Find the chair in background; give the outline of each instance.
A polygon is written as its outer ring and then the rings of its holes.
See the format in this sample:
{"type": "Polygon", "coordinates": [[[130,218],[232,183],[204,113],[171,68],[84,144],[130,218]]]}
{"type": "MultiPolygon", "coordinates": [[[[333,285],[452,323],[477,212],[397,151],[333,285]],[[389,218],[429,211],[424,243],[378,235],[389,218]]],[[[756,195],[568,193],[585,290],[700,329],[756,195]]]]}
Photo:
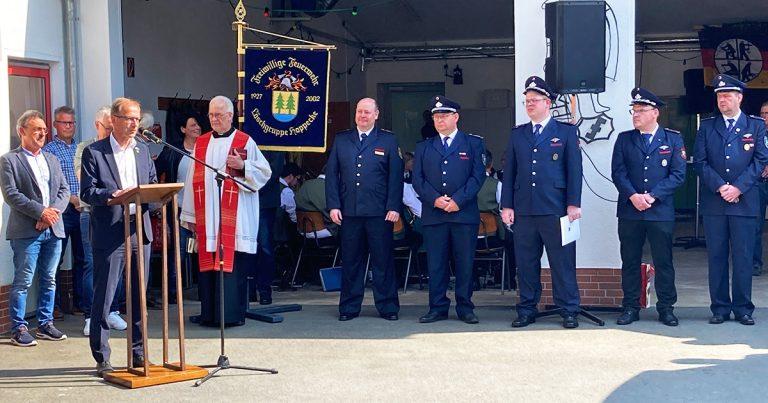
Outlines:
{"type": "Polygon", "coordinates": [[[296,288],[295,281],[303,257],[315,253],[310,256],[323,256],[328,257],[333,256],[333,260],[332,267],[336,266],[339,250],[338,240],[336,236],[332,236],[324,238],[318,238],[318,232],[327,229],[321,212],[315,211],[297,211],[297,228],[299,233],[302,238],[302,245],[297,258],[295,267],[290,284],[292,288],[296,288]]]}

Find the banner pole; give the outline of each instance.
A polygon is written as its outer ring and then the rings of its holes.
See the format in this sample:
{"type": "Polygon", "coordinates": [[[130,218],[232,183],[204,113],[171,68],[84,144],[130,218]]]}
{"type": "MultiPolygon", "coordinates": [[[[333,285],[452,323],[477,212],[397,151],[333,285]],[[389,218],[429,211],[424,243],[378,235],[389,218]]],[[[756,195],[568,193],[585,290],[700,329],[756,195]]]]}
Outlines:
{"type": "Polygon", "coordinates": [[[244,89],[245,69],[244,62],[245,48],[243,42],[243,31],[248,28],[248,24],[244,21],[246,14],[246,10],[241,0],[239,0],[235,10],[236,21],[232,23],[232,27],[236,34],[237,45],[236,49],[237,65],[237,118],[235,124],[239,130],[243,130],[244,114],[244,89]]]}

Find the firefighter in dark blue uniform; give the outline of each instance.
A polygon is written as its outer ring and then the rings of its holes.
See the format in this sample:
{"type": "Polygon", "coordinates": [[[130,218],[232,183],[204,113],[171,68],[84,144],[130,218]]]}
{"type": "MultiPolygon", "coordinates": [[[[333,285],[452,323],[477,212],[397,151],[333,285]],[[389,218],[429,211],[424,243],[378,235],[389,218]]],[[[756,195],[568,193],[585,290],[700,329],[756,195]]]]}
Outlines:
{"type": "Polygon", "coordinates": [[[542,288],[540,278],[543,247],[546,247],[552,274],[554,303],[560,308],[565,328],[577,328],[580,299],[575,268],[575,242],[562,246],[560,226],[560,217],[567,215],[571,222],[581,217],[582,164],[577,129],[574,125],[557,121],[550,116],[551,103],[555,96],[554,92],[543,79],[533,76],[526,80],[525,107],[531,122],[517,126],[512,130],[506,152],[502,191],[502,219],[506,225],[513,224],[515,252],[518,270],[518,287],[520,300],[517,306],[517,317],[512,323],[512,327],[524,327],[534,323],[542,288]]]}
{"type": "Polygon", "coordinates": [[[340,234],[342,257],[342,283],[339,306],[339,321],[347,321],[359,316],[365,288],[365,271],[368,253],[373,274],[373,292],[375,305],[381,317],[387,320],[398,320],[399,305],[392,250],[393,224],[398,221],[401,208],[403,168],[396,135],[374,126],[379,112],[375,99],[365,98],[358,102],[355,115],[356,129],[345,131],[337,134],[327,162],[325,186],[327,207],[334,222],[341,227],[340,234]]]}
{"type": "Polygon", "coordinates": [[[459,319],[470,324],[479,323],[471,299],[473,262],[477,239],[478,226],[480,222],[477,195],[486,177],[482,156],[485,150],[483,138],[460,131],[457,127],[460,105],[442,96],[434,96],[430,108],[438,135],[420,142],[416,145],[412,183],[423,204],[422,219],[424,242],[427,252],[429,279],[429,312],[418,320],[423,324],[447,319],[451,301],[446,295],[449,279],[449,256],[454,257],[456,310],[459,319]]]}
{"type": "Polygon", "coordinates": [[[757,187],[761,171],[768,161],[768,144],[765,139],[766,129],[762,119],[744,114],[740,108],[745,84],[730,76],[722,74],[715,76],[712,84],[717,97],[717,105],[721,115],[702,120],[697,134],[694,152],[694,166],[701,180],[701,211],[703,215],[709,266],[709,284],[712,316],[709,323],[719,324],[730,319],[731,312],[742,325],[753,325],[754,305],[751,300],[752,266],[756,219],[759,214],[759,191],[757,187]],[[729,288],[729,253],[732,263],[732,283],[729,288]]]}
{"type": "Polygon", "coordinates": [[[620,133],[614,146],[612,161],[612,180],[618,191],[617,215],[622,267],[623,312],[616,321],[620,325],[627,325],[639,319],[641,284],[641,262],[644,243],[648,239],[655,269],[655,287],[658,300],[656,307],[661,322],[668,326],[677,326],[679,322],[672,309],[677,300],[672,252],[674,224],[674,191],[685,181],[686,155],[683,140],[677,131],[660,127],[658,123],[659,109],[666,104],[654,94],[642,88],[636,88],[632,90],[631,110],[634,129],[620,133]]]}

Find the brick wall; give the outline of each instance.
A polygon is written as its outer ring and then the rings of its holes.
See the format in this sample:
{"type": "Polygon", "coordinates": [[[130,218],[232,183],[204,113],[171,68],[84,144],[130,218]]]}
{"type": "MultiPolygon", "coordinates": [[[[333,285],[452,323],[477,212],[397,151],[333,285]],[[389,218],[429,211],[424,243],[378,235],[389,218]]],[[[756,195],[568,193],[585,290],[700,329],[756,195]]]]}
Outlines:
{"type": "MultiPolygon", "coordinates": [[[[71,311],[73,290],[72,283],[72,270],[59,270],[57,274],[57,288],[61,293],[61,307],[66,311],[71,311]]],[[[9,308],[9,300],[11,285],[7,285],[3,286],[0,286],[0,334],[8,332],[11,328],[9,308]]],[[[36,327],[36,323],[32,325],[36,327]]]]}
{"type": "Polygon", "coordinates": [[[10,330],[9,300],[9,297],[11,285],[7,285],[3,286],[0,286],[0,333],[4,333],[10,330]]]}
{"type": "MultiPolygon", "coordinates": [[[[588,306],[614,307],[621,306],[623,295],[621,287],[621,269],[597,269],[579,268],[577,271],[577,279],[581,300],[581,305],[588,306]]],[[[551,271],[547,268],[543,268],[541,277],[543,290],[542,291],[541,305],[553,305],[552,288],[551,271]]]]}

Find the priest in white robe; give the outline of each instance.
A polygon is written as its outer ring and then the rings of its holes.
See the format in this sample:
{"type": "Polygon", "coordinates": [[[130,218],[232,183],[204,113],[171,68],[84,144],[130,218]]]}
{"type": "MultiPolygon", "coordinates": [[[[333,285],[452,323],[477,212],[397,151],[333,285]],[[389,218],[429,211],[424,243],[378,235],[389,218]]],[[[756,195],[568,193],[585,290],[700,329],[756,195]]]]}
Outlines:
{"type": "MultiPolygon", "coordinates": [[[[198,256],[200,264],[199,289],[201,304],[200,324],[211,326],[219,326],[219,262],[223,257],[224,269],[225,325],[243,325],[248,304],[247,291],[247,274],[251,266],[256,265],[257,239],[259,220],[259,195],[228,180],[224,182],[220,195],[215,173],[201,164],[190,164],[185,183],[185,189],[180,219],[185,227],[195,232],[198,245],[198,256]],[[222,234],[223,256],[219,253],[219,236],[220,221],[222,234]]],[[[250,136],[232,127],[234,109],[231,100],[223,96],[217,96],[211,100],[208,114],[212,131],[201,136],[196,141],[194,155],[214,167],[242,180],[256,190],[264,186],[271,176],[271,170],[268,162],[250,136]]]]}

